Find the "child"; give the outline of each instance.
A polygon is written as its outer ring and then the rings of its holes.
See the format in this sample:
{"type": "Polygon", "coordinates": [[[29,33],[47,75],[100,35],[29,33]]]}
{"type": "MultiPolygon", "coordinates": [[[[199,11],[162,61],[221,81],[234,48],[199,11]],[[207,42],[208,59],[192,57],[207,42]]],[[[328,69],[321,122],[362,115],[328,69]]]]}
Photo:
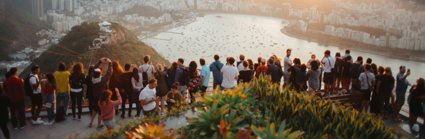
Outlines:
{"type": "Polygon", "coordinates": [[[45,105],[47,113],[48,121],[43,124],[45,125],[52,125],[54,121],[54,103],[55,85],[55,79],[53,75],[54,74],[47,74],[46,78],[48,79],[42,79],[42,91],[44,95],[45,105]]]}
{"type": "Polygon", "coordinates": [[[169,92],[167,96],[167,102],[166,100],[168,108],[169,109],[171,109],[176,103],[181,102],[183,98],[180,92],[179,87],[179,82],[178,84],[177,82],[173,84],[170,91],[169,92]]]}
{"type": "Polygon", "coordinates": [[[111,132],[114,127],[113,118],[114,120],[115,112],[115,106],[120,105],[122,102],[122,100],[118,89],[116,88],[115,90],[117,98],[119,98],[115,101],[111,101],[112,91],[108,90],[103,91],[100,97],[99,104],[98,104],[100,109],[101,115],[102,120],[108,131],[109,132],[111,132]]]}

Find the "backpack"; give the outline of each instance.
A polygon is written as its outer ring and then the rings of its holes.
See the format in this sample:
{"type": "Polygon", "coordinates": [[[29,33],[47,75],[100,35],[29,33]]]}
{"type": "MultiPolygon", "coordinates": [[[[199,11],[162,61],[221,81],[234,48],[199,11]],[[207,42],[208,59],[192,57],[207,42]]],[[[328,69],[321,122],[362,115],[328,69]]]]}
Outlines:
{"type": "Polygon", "coordinates": [[[145,70],[143,70],[143,67],[141,68],[142,72],[142,78],[143,86],[147,86],[149,79],[148,80],[148,75],[147,70],[148,72],[151,67],[149,65],[148,68],[145,72],[145,70]]]}
{"type": "Polygon", "coordinates": [[[30,78],[32,77],[36,77],[35,76],[31,74],[27,76],[24,81],[24,87],[25,95],[28,96],[32,96],[33,94],[33,90],[32,86],[30,82],[30,78]]]}

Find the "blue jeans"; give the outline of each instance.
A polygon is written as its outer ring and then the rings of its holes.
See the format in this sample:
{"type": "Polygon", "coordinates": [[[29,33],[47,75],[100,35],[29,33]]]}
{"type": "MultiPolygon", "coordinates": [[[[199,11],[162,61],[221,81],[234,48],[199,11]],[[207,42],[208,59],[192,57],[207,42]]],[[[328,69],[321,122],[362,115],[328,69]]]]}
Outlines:
{"type": "Polygon", "coordinates": [[[52,95],[44,95],[44,99],[46,104],[47,117],[49,122],[53,121],[54,119],[54,96],[52,95]]]}
{"type": "Polygon", "coordinates": [[[57,103],[56,106],[56,112],[60,111],[61,106],[62,107],[64,108],[65,115],[66,117],[67,108],[68,110],[69,97],[69,93],[67,92],[63,93],[65,92],[58,92],[56,98],[57,103]]]}

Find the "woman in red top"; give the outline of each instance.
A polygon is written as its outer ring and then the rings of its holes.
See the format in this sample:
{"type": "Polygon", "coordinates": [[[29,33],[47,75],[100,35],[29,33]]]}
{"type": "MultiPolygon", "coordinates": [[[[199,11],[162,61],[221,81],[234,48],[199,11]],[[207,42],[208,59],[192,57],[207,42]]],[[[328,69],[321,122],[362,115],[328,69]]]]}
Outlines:
{"type": "Polygon", "coordinates": [[[9,99],[10,103],[11,115],[11,121],[14,128],[17,129],[18,127],[21,129],[26,125],[25,120],[25,107],[24,103],[25,99],[24,92],[24,84],[23,80],[18,77],[17,73],[18,69],[16,68],[11,68],[7,74],[7,78],[4,83],[4,90],[9,99]]]}
{"type": "Polygon", "coordinates": [[[261,66],[259,66],[255,69],[256,73],[256,78],[258,78],[262,75],[265,76],[267,74],[268,68],[266,64],[266,60],[264,59],[262,59],[260,65],[261,66]]]}
{"type": "Polygon", "coordinates": [[[42,86],[42,91],[44,95],[45,105],[46,108],[48,121],[43,124],[46,125],[52,125],[54,121],[54,102],[55,84],[55,79],[53,75],[54,74],[47,74],[45,80],[42,80],[43,85],[42,86]]]}

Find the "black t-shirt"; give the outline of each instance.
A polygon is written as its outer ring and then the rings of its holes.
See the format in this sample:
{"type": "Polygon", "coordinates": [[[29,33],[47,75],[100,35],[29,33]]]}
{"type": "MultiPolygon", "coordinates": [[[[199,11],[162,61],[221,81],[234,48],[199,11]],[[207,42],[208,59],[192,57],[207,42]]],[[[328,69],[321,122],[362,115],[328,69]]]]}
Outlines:
{"type": "Polygon", "coordinates": [[[348,62],[344,62],[342,65],[342,77],[350,78],[348,77],[352,76],[349,74],[351,74],[350,71],[352,63],[348,62]]]}
{"type": "Polygon", "coordinates": [[[380,84],[379,91],[383,93],[391,93],[395,85],[395,81],[394,77],[393,77],[389,75],[380,75],[376,77],[377,81],[378,81],[382,82],[380,84]]]}
{"type": "Polygon", "coordinates": [[[276,65],[269,65],[268,70],[268,72],[266,73],[270,74],[273,82],[280,82],[281,78],[283,74],[283,72],[281,68],[280,68],[276,65]]]}
{"type": "Polygon", "coordinates": [[[239,78],[240,82],[244,83],[249,82],[252,80],[253,75],[254,71],[252,70],[243,70],[239,72],[239,78]]]}
{"type": "Polygon", "coordinates": [[[132,72],[126,72],[120,75],[120,83],[121,83],[120,85],[121,87],[124,91],[124,93],[131,93],[133,90],[131,79],[133,74],[132,72]]]}

